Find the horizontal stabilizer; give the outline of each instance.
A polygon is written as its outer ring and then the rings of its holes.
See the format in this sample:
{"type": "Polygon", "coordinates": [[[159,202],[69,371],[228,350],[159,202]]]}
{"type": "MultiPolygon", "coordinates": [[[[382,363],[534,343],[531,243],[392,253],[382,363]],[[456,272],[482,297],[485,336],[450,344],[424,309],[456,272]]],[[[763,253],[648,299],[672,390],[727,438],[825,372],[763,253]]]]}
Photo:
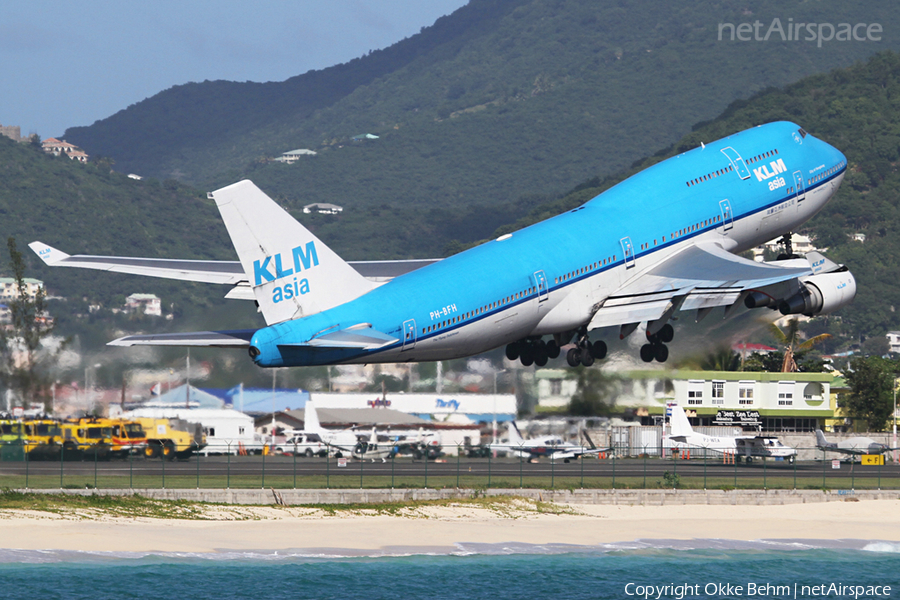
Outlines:
{"type": "MultiPolygon", "coordinates": [[[[229,284],[237,286],[225,296],[230,299],[256,300],[249,283],[250,279],[239,261],[215,261],[83,255],[70,255],[37,240],[28,245],[48,266],[71,267],[179,280],[219,284],[229,284]]],[[[353,261],[348,263],[355,270],[370,281],[381,283],[436,262],[441,259],[411,259],[405,260],[353,261]]]]}
{"type": "Polygon", "coordinates": [[[92,269],[113,272],[182,280],[221,284],[236,284],[247,279],[240,262],[192,260],[160,259],[81,255],[72,256],[45,244],[36,241],[28,245],[48,266],[60,266],[92,269]]]}
{"type": "Polygon", "coordinates": [[[367,322],[347,328],[326,333],[315,337],[305,344],[300,344],[296,346],[307,346],[317,348],[337,348],[368,349],[377,349],[398,342],[398,338],[390,336],[374,329],[367,322]]]}
{"type": "Polygon", "coordinates": [[[257,330],[251,329],[247,330],[215,331],[192,332],[163,334],[136,335],[119,338],[107,343],[111,346],[162,346],[219,347],[230,348],[249,347],[251,338],[257,330]]]}

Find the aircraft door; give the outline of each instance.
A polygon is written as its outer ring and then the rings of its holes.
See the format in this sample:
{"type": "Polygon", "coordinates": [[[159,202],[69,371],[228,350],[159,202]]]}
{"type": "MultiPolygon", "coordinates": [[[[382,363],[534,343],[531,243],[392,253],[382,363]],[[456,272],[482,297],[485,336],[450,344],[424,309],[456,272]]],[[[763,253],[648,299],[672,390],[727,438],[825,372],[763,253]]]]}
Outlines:
{"type": "Polygon", "coordinates": [[[729,160],[734,170],[742,180],[750,178],[750,172],[742,158],[736,150],[731,147],[725,147],[721,151],[729,160]]]}
{"type": "Polygon", "coordinates": [[[728,199],[724,199],[720,201],[720,208],[723,228],[723,232],[730,230],[733,226],[733,213],[728,199]]]}
{"type": "Polygon", "coordinates": [[[534,280],[538,295],[539,302],[542,302],[548,299],[548,287],[546,275],[542,269],[534,273],[534,280]]]}
{"type": "Polygon", "coordinates": [[[402,351],[406,351],[415,348],[417,339],[416,324],[414,319],[403,322],[403,330],[402,351]]]}
{"type": "Polygon", "coordinates": [[[797,196],[796,196],[798,204],[805,199],[805,187],[802,172],[798,170],[793,173],[794,180],[796,191],[797,196]]]}
{"type": "Polygon", "coordinates": [[[625,264],[626,268],[630,268],[634,267],[635,263],[635,259],[634,254],[633,245],[629,237],[623,237],[620,241],[623,251],[625,264]]]}

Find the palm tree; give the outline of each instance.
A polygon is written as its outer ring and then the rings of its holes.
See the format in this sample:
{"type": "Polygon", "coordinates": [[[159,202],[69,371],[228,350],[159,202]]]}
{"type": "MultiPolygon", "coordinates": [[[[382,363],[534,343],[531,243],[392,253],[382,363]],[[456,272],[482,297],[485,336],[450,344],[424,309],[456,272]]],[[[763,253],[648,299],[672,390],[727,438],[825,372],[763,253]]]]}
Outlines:
{"type": "Polygon", "coordinates": [[[784,346],[784,360],[782,366],[781,372],[796,372],[799,370],[795,361],[794,356],[795,352],[805,351],[831,337],[831,334],[821,334],[801,342],[799,327],[799,319],[796,317],[788,321],[787,327],[783,330],[774,323],[769,324],[769,330],[778,343],[784,346]]]}

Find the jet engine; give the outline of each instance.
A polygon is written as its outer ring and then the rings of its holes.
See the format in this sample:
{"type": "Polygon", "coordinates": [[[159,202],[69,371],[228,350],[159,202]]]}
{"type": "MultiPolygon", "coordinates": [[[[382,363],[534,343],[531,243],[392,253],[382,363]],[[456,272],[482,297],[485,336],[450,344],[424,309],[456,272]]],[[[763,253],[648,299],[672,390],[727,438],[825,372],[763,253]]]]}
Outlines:
{"type": "Polygon", "coordinates": [[[844,271],[813,275],[803,279],[800,285],[800,290],[792,296],[780,302],[778,306],[779,310],[783,315],[798,314],[809,316],[832,312],[841,308],[853,300],[856,293],[856,282],[851,272],[844,271]]]}

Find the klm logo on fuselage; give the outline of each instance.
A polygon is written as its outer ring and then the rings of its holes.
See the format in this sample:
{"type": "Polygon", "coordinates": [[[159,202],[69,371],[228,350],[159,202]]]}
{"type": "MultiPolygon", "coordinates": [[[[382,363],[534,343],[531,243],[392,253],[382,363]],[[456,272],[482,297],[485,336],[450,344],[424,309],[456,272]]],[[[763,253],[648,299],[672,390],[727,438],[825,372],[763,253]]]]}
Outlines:
{"type": "Polygon", "coordinates": [[[778,160],[770,162],[769,165],[763,165],[753,170],[754,175],[756,176],[758,181],[764,181],[787,171],[787,169],[782,159],[779,158],[778,160]]]}
{"type": "Polygon", "coordinates": [[[307,270],[319,265],[319,262],[314,242],[310,241],[304,246],[299,246],[292,249],[289,258],[285,259],[281,253],[272,256],[268,256],[262,261],[254,260],[254,287],[270,282],[293,276],[293,280],[273,288],[273,302],[278,303],[285,299],[307,294],[310,290],[309,281],[304,278],[298,280],[298,276],[302,271],[307,270]]]}

